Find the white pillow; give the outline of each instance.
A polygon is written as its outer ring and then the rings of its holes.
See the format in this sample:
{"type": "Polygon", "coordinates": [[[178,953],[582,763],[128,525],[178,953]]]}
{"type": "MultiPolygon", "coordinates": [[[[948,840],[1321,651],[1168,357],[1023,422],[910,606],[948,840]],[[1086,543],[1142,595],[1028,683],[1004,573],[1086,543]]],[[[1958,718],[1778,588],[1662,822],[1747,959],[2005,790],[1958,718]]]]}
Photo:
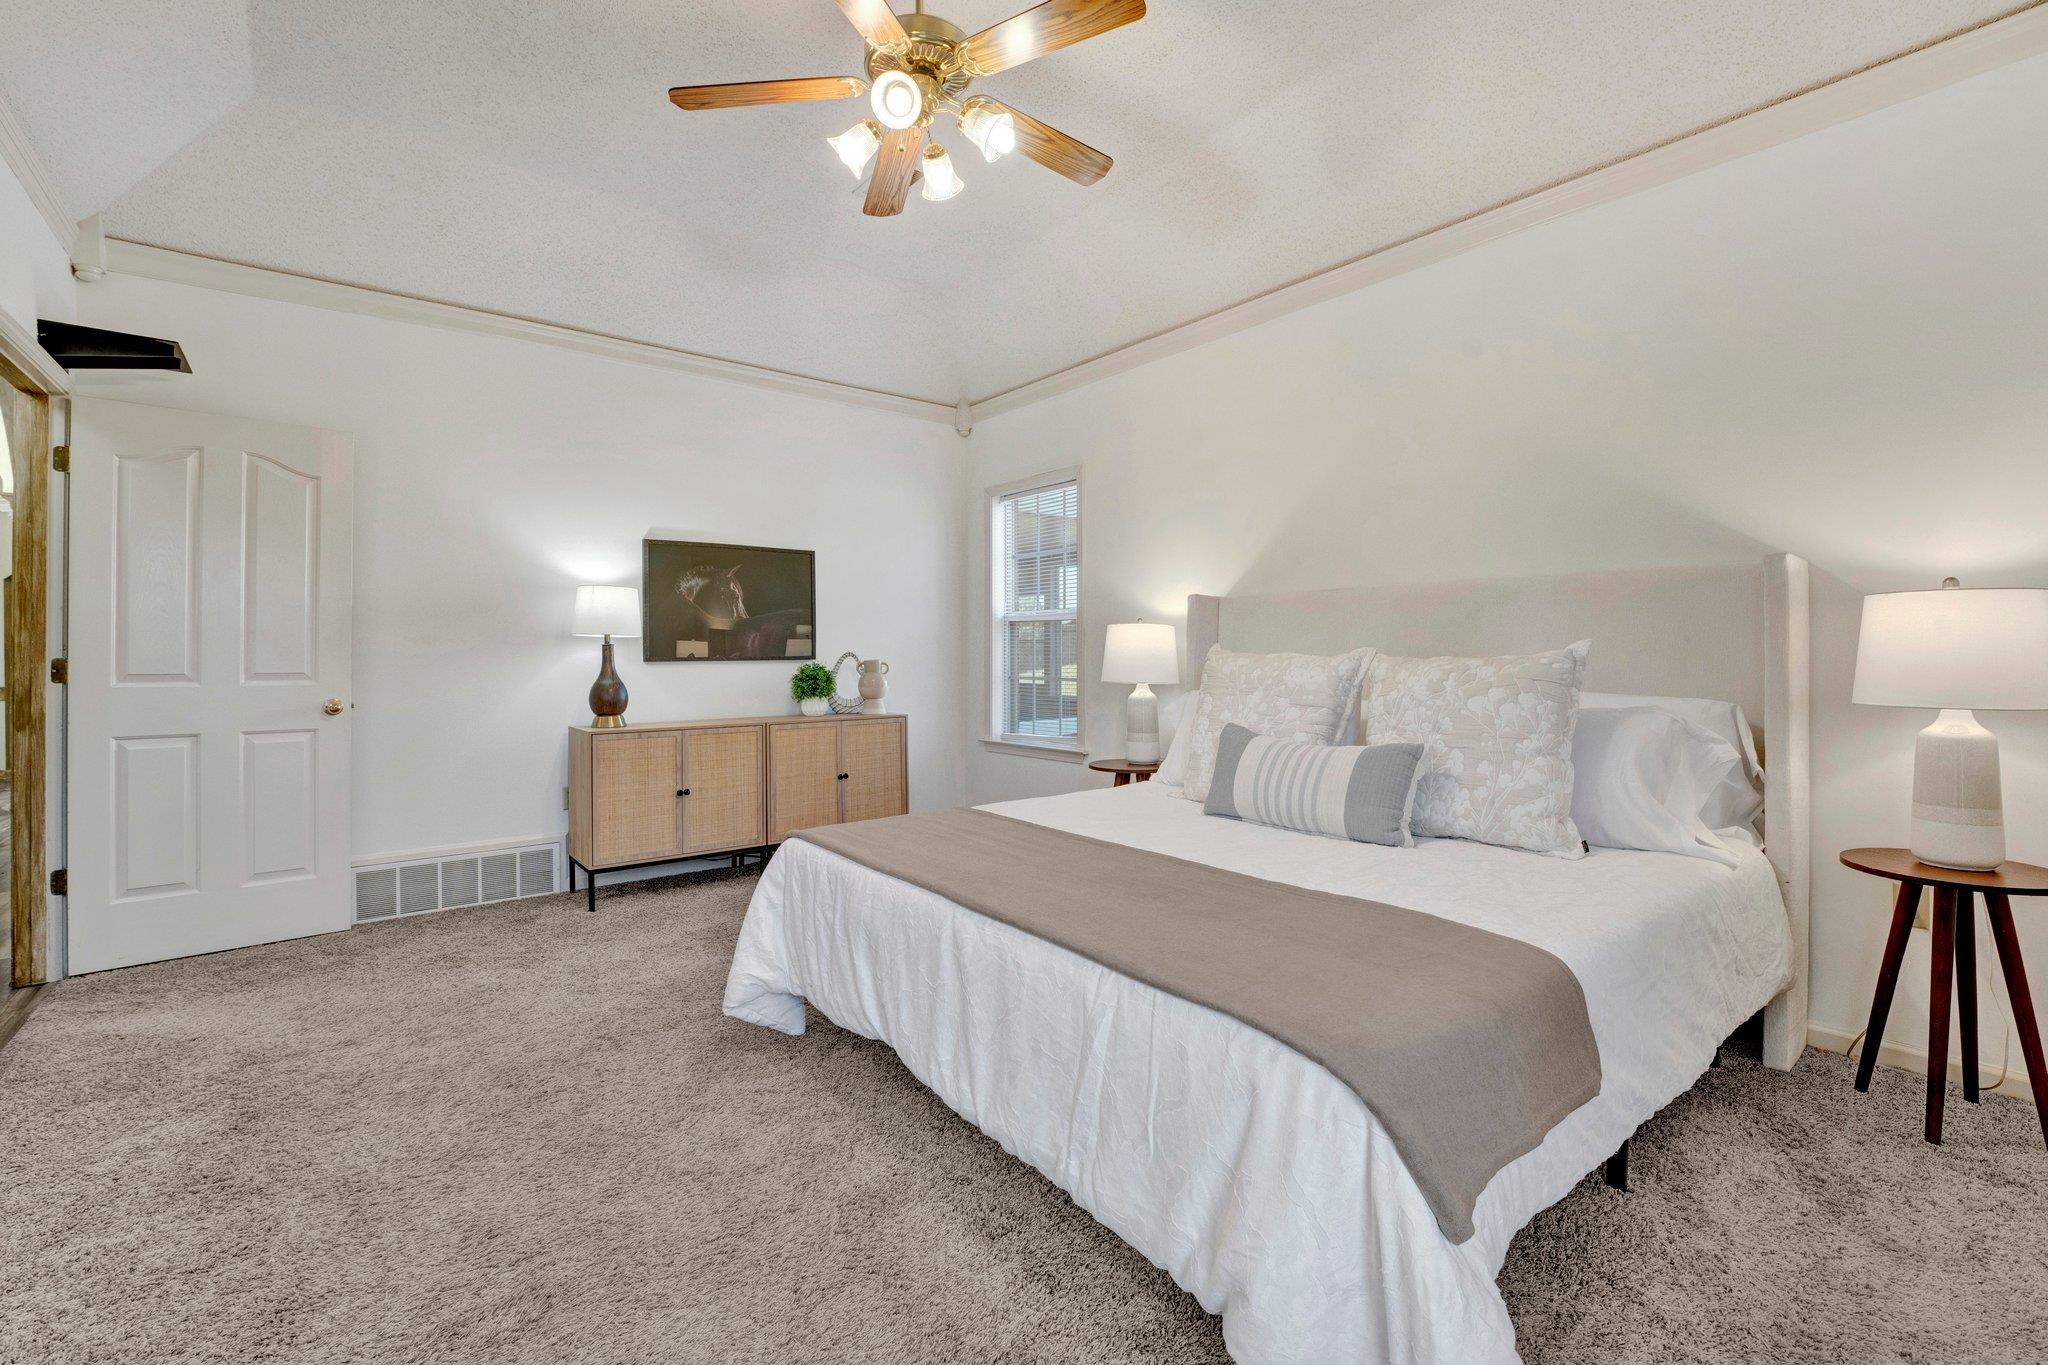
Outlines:
{"type": "Polygon", "coordinates": [[[1754,732],[1742,708],[1738,704],[1709,699],[1627,695],[1586,692],[1580,698],[1581,709],[1608,709],[1628,707],[1653,707],[1676,715],[1734,747],[1742,760],[1711,790],[1704,793],[1700,815],[1710,830],[1740,828],[1756,835],[1755,824],[1764,802],[1764,776],[1755,745],[1754,732]]]}
{"type": "Polygon", "coordinates": [[[1573,765],[1571,743],[1589,640],[1562,649],[1518,656],[1407,658],[1379,655],[1371,665],[1365,743],[1424,743],[1427,769],[1417,788],[1412,829],[1416,835],[1460,838],[1571,858],[1583,856],[1584,848],[1572,818],[1573,765]]]}
{"type": "Polygon", "coordinates": [[[1572,819],[1586,842],[1599,847],[1670,852],[1735,865],[1737,857],[1701,817],[1706,798],[1730,773],[1741,774],[1743,758],[1730,743],[1668,710],[1650,706],[1581,709],[1573,741],[1572,819]]]}
{"type": "Polygon", "coordinates": [[[1160,724],[1170,737],[1160,768],[1153,780],[1168,786],[1179,787],[1184,784],[1186,761],[1190,735],[1194,693],[1184,692],[1162,704],[1159,711],[1160,724]]]}
{"type": "Polygon", "coordinates": [[[1281,653],[1264,654],[1230,651],[1216,644],[1205,659],[1200,691],[1193,705],[1182,793],[1188,800],[1203,801],[1207,797],[1217,744],[1224,726],[1236,723],[1257,734],[1329,745],[1335,743],[1357,705],[1372,650],[1362,649],[1334,656],[1281,653]]]}

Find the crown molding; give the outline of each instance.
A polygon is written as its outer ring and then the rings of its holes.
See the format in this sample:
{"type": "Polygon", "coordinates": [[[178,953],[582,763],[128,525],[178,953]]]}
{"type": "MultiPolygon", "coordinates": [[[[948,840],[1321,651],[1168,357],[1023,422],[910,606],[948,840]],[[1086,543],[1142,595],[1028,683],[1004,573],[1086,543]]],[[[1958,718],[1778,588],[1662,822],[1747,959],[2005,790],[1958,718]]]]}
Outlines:
{"type": "Polygon", "coordinates": [[[62,200],[47,169],[5,97],[0,95],[0,155],[67,254],[71,252],[77,238],[77,227],[62,208],[62,200]]]}
{"type": "Polygon", "coordinates": [[[1918,97],[2009,64],[2048,52],[2048,3],[2038,0],[2024,9],[1507,202],[1368,253],[1343,264],[971,403],[974,422],[1073,390],[1477,248],[1547,222],[1642,192],[1918,97]]]}
{"type": "Polygon", "coordinates": [[[109,237],[106,242],[106,266],[110,272],[319,308],[552,345],[604,358],[671,370],[953,425],[957,416],[956,405],[913,398],[532,319],[262,267],[109,237]]]}

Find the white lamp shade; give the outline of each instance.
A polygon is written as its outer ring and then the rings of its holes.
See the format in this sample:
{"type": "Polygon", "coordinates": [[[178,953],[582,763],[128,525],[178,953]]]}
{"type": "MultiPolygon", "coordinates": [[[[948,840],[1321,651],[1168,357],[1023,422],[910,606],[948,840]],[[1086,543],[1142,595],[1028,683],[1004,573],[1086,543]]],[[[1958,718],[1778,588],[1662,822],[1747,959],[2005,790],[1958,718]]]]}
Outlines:
{"type": "Polygon", "coordinates": [[[571,634],[577,636],[611,636],[619,638],[639,638],[641,631],[639,590],[633,587],[613,586],[582,586],[577,589],[571,634]]]}
{"type": "Polygon", "coordinates": [[[1856,704],[1967,710],[2048,709],[2048,589],[1943,589],[1871,595],[1864,597],[1853,694],[1856,704]]]}
{"type": "Polygon", "coordinates": [[[1106,683],[1163,684],[1178,683],[1179,675],[1175,632],[1171,625],[1139,622],[1108,625],[1104,653],[1102,679],[1106,683]]]}

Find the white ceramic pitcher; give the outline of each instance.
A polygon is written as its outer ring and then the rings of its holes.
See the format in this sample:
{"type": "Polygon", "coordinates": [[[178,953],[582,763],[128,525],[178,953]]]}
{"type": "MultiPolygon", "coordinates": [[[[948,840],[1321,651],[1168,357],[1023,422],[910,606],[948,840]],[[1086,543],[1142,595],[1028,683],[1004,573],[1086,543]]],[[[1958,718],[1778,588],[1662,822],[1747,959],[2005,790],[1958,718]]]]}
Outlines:
{"type": "Polygon", "coordinates": [[[859,660],[859,691],[862,701],[862,714],[887,714],[886,696],[887,690],[885,676],[889,671],[889,665],[882,660],[859,660]]]}

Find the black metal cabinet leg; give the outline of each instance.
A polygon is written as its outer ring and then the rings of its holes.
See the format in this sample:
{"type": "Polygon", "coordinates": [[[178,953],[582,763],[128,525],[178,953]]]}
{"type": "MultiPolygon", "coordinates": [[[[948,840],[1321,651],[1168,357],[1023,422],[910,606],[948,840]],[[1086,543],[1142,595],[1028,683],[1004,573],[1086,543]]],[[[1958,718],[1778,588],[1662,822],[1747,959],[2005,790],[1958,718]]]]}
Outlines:
{"type": "Polygon", "coordinates": [[[587,889],[588,898],[587,907],[589,912],[594,913],[597,907],[597,889],[596,874],[594,870],[586,869],[587,889]]]}

